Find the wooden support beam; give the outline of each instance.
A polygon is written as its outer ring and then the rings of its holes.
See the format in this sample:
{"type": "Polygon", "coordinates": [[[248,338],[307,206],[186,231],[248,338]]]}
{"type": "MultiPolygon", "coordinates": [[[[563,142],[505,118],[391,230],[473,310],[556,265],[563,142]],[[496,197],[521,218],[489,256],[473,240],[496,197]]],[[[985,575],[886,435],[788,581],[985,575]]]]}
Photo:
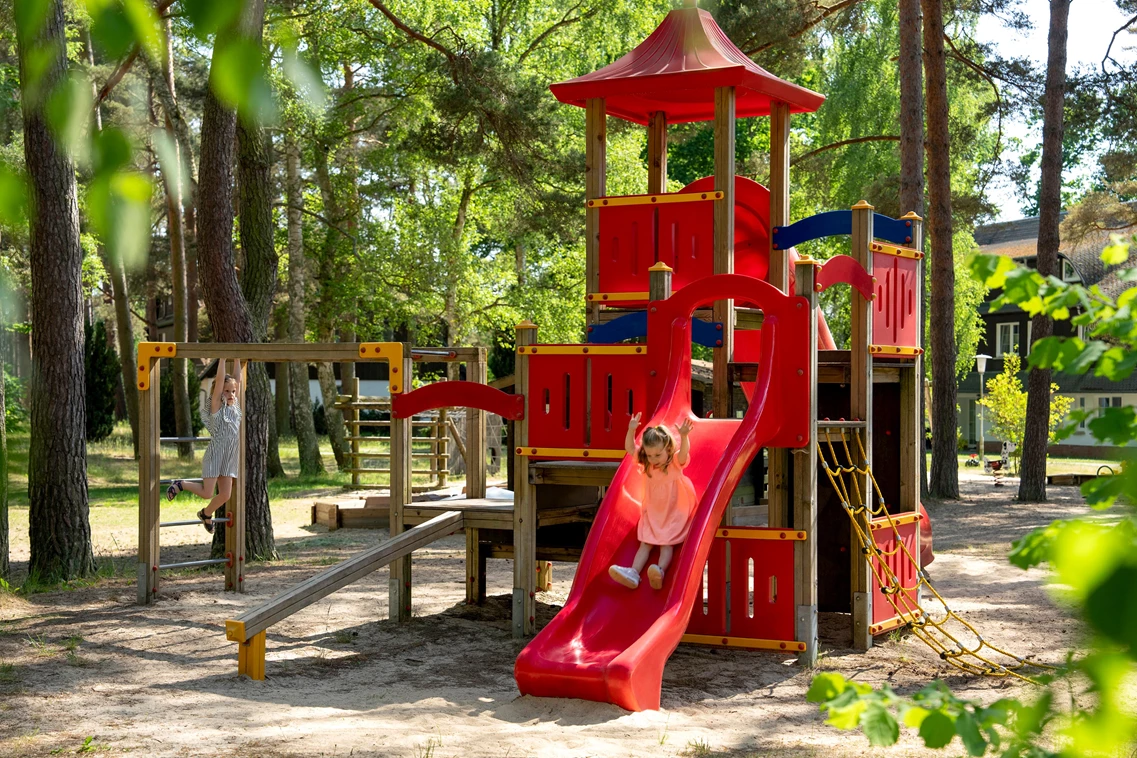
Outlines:
{"type": "MultiPolygon", "coordinates": [[[[714,247],[713,274],[733,274],[735,198],[735,149],[736,93],[733,87],[715,88],[714,146],[715,190],[723,192],[723,200],[714,203],[714,247]]],[[[731,391],[727,368],[733,357],[733,337],[734,331],[733,300],[714,302],[713,319],[722,324],[722,346],[714,349],[712,400],[714,418],[726,418],[729,413],[731,391]]]]}
{"type": "MultiPolygon", "coordinates": [[[[536,575],[533,569],[536,559],[536,531],[537,527],[536,488],[530,483],[528,458],[515,451],[528,445],[528,417],[515,422],[515,448],[511,453],[514,457],[514,508],[513,541],[515,550],[512,619],[513,638],[525,638],[535,633],[535,605],[536,575]]],[[[529,355],[518,353],[515,366],[515,393],[525,396],[529,393],[529,355]]],[[[536,325],[524,320],[516,328],[516,343],[518,347],[531,345],[537,342],[538,332],[536,325]]]]}
{"type": "Polygon", "coordinates": [[[648,194],[662,194],[667,192],[667,124],[665,111],[651,113],[647,127],[648,194]]]}
{"type": "Polygon", "coordinates": [[[265,677],[266,633],[262,630],[246,641],[238,643],[238,674],[247,676],[251,679],[257,681],[263,681],[265,677]]]}
{"type": "MultiPolygon", "coordinates": [[[[850,416],[866,422],[862,437],[866,456],[865,465],[872,467],[872,444],[873,361],[869,349],[872,339],[872,301],[866,301],[855,289],[850,288],[850,416]]],[[[873,600],[869,557],[865,555],[855,530],[850,530],[851,584],[853,619],[853,645],[856,650],[868,650],[872,644],[871,626],[873,617],[873,600]]],[[[873,256],[871,250],[874,233],[874,207],[862,200],[852,207],[851,256],[862,265],[871,277],[873,273],[873,256]]],[[[852,478],[855,484],[850,494],[854,501],[851,505],[872,505],[871,485],[867,476],[854,474],[852,478]]],[[[872,515],[865,512],[857,516],[864,533],[869,534],[868,523],[872,515]]],[[[857,447],[851,446],[853,456],[857,455],[857,447]]]]}
{"type": "MultiPolygon", "coordinates": [[[[411,419],[394,418],[391,423],[390,444],[390,519],[389,535],[393,538],[399,536],[404,530],[405,509],[412,501],[411,419]]],[[[411,555],[404,555],[391,563],[389,586],[389,617],[400,621],[407,621],[411,619],[412,598],[411,555]]],[[[401,374],[403,382],[409,384],[414,369],[409,344],[404,349],[401,366],[391,366],[392,375],[401,374]]]]}
{"type": "MultiPolygon", "coordinates": [[[[350,400],[343,410],[348,427],[352,432],[350,443],[353,464],[359,461],[360,451],[360,437],[358,433],[359,427],[357,422],[361,421],[360,398],[360,381],[357,375],[353,381],[350,400]]],[[[356,471],[352,471],[352,487],[358,487],[360,483],[360,474],[356,471]]]]}
{"type": "MultiPolygon", "coordinates": [[[[920,459],[924,454],[924,426],[920,402],[923,355],[918,355],[911,370],[901,373],[900,388],[900,427],[899,434],[900,456],[900,471],[899,512],[918,511],[920,503],[920,482],[921,470],[920,459]]],[[[922,218],[912,211],[901,218],[911,223],[912,247],[923,252],[922,218]]],[[[920,529],[916,529],[914,556],[919,560],[921,549],[920,529]]],[[[917,282],[923,282],[924,258],[917,261],[917,282]]],[[[919,300],[916,317],[923,328],[923,301],[919,300]]]]}
{"type": "MultiPolygon", "coordinates": [[[[601,97],[586,100],[585,112],[586,122],[585,183],[586,201],[606,195],[606,102],[601,97]]],[[[585,264],[586,294],[599,292],[599,208],[590,208],[585,210],[586,232],[586,260],[585,264]]],[[[589,301],[586,306],[586,323],[597,323],[601,305],[589,301]]]]}
{"type": "Polygon", "coordinates": [[[160,360],[149,356],[144,371],[149,377],[148,388],[139,388],[139,541],[137,603],[142,605],[149,604],[157,593],[159,580],[160,548],[159,533],[161,492],[160,479],[160,360]]]}
{"type": "Polygon", "coordinates": [[[242,410],[239,438],[238,478],[234,484],[233,491],[226,507],[230,520],[225,530],[226,557],[230,559],[225,569],[226,581],[226,590],[244,593],[244,569],[246,562],[247,497],[245,485],[246,481],[247,462],[246,453],[247,415],[246,393],[248,378],[248,362],[242,362],[239,402],[242,410]]]}
{"type": "MultiPolygon", "coordinates": [[[[791,455],[794,475],[793,529],[806,534],[806,539],[795,542],[794,554],[795,572],[795,639],[805,643],[806,649],[798,655],[799,661],[806,666],[815,666],[818,657],[817,594],[818,518],[817,495],[817,456],[814,449],[817,439],[817,382],[810,381],[807,401],[810,421],[809,437],[810,443],[804,454],[791,455]]],[[[795,273],[795,294],[809,299],[811,314],[817,313],[817,294],[814,290],[815,269],[811,263],[798,263],[795,273]]],[[[817,318],[812,315],[809,319],[809,342],[810,366],[817,366],[817,318]]]]}
{"type": "MultiPolygon", "coordinates": [[[[468,498],[484,498],[486,494],[487,439],[486,426],[486,411],[474,408],[466,408],[466,444],[465,448],[466,492],[468,498]]],[[[486,353],[484,348],[479,348],[480,354],[478,358],[467,363],[467,380],[486,385],[488,377],[486,353]]]]}
{"type": "Polygon", "coordinates": [[[480,529],[467,525],[465,529],[466,543],[466,604],[483,604],[486,596],[485,557],[479,541],[480,529]]]}
{"type": "MultiPolygon", "coordinates": [[[[771,104],[770,123],[770,227],[788,225],[790,217],[790,186],[789,179],[790,157],[790,113],[788,104],[775,102],[771,104]]],[[[790,517],[789,484],[791,478],[789,452],[783,449],[772,448],[767,450],[768,462],[768,479],[769,525],[773,527],[786,527],[790,517]]],[[[783,292],[788,292],[788,251],[775,249],[771,235],[769,254],[768,281],[783,292]]]]}

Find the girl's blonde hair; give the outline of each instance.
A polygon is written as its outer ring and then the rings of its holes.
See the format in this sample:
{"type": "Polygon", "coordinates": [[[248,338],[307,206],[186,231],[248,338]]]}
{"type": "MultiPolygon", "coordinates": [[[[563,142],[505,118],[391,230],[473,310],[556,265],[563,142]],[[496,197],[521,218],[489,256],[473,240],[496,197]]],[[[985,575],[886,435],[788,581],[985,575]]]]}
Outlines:
{"type": "MultiPolygon", "coordinates": [[[[225,383],[232,382],[235,384],[237,389],[239,390],[240,386],[238,379],[232,375],[226,375],[225,379],[225,383]]],[[[210,386],[210,390],[209,394],[212,398],[214,392],[216,388],[216,382],[217,378],[215,375],[210,386]]]]}
{"type": "Polygon", "coordinates": [[[649,477],[651,476],[651,465],[647,459],[646,447],[664,447],[666,454],[666,459],[661,468],[665,475],[675,455],[675,448],[674,439],[666,428],[661,425],[659,426],[645,428],[641,438],[641,444],[637,452],[637,460],[649,477]]]}

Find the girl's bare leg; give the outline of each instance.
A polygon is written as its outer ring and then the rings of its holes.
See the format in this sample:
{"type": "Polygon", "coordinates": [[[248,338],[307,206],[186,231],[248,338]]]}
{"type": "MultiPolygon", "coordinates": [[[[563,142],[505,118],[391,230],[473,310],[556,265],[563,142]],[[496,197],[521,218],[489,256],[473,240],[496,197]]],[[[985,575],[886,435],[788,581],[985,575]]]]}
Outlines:
{"type": "Polygon", "coordinates": [[[661,570],[666,571],[672,559],[674,550],[674,546],[670,545],[662,545],[660,549],[658,564],[661,570]]]}
{"type": "Polygon", "coordinates": [[[182,489],[204,499],[210,499],[213,495],[216,486],[217,478],[207,478],[200,483],[182,480],[182,489]]]}
{"type": "Polygon", "coordinates": [[[632,569],[638,574],[642,572],[647,562],[652,547],[653,546],[647,543],[641,542],[640,546],[633,562],[632,569]]]}
{"type": "Polygon", "coordinates": [[[217,478],[218,486],[218,494],[212,498],[207,506],[203,509],[207,517],[210,517],[229,500],[232,490],[234,477],[222,476],[217,478]]]}

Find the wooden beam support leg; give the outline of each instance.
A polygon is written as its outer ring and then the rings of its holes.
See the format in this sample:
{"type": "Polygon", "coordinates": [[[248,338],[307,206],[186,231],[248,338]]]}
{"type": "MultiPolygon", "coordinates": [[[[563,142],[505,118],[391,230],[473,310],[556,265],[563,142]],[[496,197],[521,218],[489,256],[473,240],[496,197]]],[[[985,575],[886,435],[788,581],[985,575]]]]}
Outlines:
{"type": "MultiPolygon", "coordinates": [[[[537,578],[534,568],[536,561],[536,487],[531,483],[528,469],[529,459],[515,452],[528,444],[528,419],[516,421],[515,431],[516,447],[511,453],[514,457],[515,474],[513,539],[514,543],[514,577],[512,619],[513,638],[526,638],[535,633],[535,597],[537,578]]],[[[516,358],[515,379],[515,392],[526,397],[529,390],[529,377],[528,356],[519,354],[516,358]]],[[[537,327],[529,322],[522,322],[516,329],[516,346],[535,344],[537,340],[537,327]]]]}
{"type": "MultiPolygon", "coordinates": [[[[793,494],[793,529],[806,532],[806,539],[794,543],[795,578],[794,582],[795,602],[795,639],[806,644],[806,648],[797,658],[804,666],[816,665],[818,653],[817,600],[817,535],[818,519],[817,496],[817,455],[814,449],[817,438],[817,381],[810,381],[808,401],[810,412],[809,444],[804,452],[791,456],[795,480],[793,494]]],[[[814,284],[815,270],[811,262],[798,262],[795,273],[795,294],[809,299],[811,314],[817,310],[817,299],[814,284]]],[[[817,366],[817,318],[811,315],[809,338],[810,366],[817,366]]]]}
{"type": "MultiPolygon", "coordinates": [[[[790,158],[790,107],[784,103],[772,103],[770,117],[770,227],[788,225],[790,218],[790,189],[789,180],[790,158]]],[[[790,524],[789,482],[793,475],[788,450],[772,448],[768,451],[768,524],[772,527],[786,527],[790,524]]],[[[788,251],[774,248],[774,235],[770,235],[768,281],[784,293],[789,291],[789,276],[788,251]]]]}
{"type": "MultiPolygon", "coordinates": [[[[412,468],[411,445],[412,420],[392,417],[390,439],[390,536],[394,537],[405,531],[405,509],[412,501],[412,468]]],[[[389,592],[389,617],[401,622],[410,620],[412,609],[412,596],[411,555],[392,561],[390,569],[389,592]]],[[[392,374],[401,374],[404,385],[409,386],[413,370],[411,346],[408,342],[404,347],[402,360],[390,366],[392,374]]]]}
{"type": "MultiPolygon", "coordinates": [[[[586,122],[585,184],[586,200],[604,196],[606,192],[606,102],[602,97],[586,100],[585,110],[586,122]]],[[[586,260],[585,264],[586,294],[599,292],[599,210],[594,208],[585,210],[586,232],[586,260]]],[[[586,305],[586,324],[598,323],[600,305],[589,300],[586,305]]]]}
{"type": "Polygon", "coordinates": [[[484,572],[484,564],[479,543],[479,528],[466,526],[466,604],[476,604],[481,605],[484,600],[485,583],[484,572]]]}
{"type": "MultiPolygon", "coordinates": [[[[466,411],[466,498],[482,498],[486,497],[487,465],[486,411],[469,407],[466,411]]],[[[486,384],[488,379],[485,349],[479,347],[479,355],[477,359],[467,363],[467,379],[472,382],[486,384]]]]}
{"type": "MultiPolygon", "coordinates": [[[[872,338],[872,303],[863,299],[859,293],[851,289],[850,332],[850,399],[851,417],[865,421],[861,436],[866,456],[864,465],[871,467],[873,444],[872,434],[873,366],[869,348],[872,338]]],[[[857,532],[851,529],[850,538],[852,610],[853,614],[853,647],[858,650],[868,650],[872,645],[871,627],[873,615],[873,605],[870,557],[864,554],[857,532]]],[[[852,207],[851,253],[853,258],[863,266],[871,277],[873,273],[873,258],[871,248],[874,232],[873,225],[874,207],[862,201],[852,207]]],[[[867,510],[872,504],[871,484],[867,476],[854,474],[851,496],[855,501],[859,492],[860,502],[851,503],[855,507],[864,505],[867,509],[856,517],[864,533],[871,535],[868,524],[872,514],[867,510]]],[[[853,455],[857,455],[857,448],[851,447],[853,455]]]]}
{"type": "Polygon", "coordinates": [[[139,548],[137,602],[143,605],[150,603],[158,592],[160,553],[159,528],[160,518],[160,498],[164,497],[160,483],[160,403],[160,360],[140,357],[140,376],[144,373],[149,375],[149,387],[139,389],[139,429],[140,449],[139,472],[139,548]]]}
{"type": "Polygon", "coordinates": [[[251,679],[258,681],[263,681],[265,677],[266,631],[261,631],[246,641],[238,643],[238,674],[247,676],[251,679]]]}

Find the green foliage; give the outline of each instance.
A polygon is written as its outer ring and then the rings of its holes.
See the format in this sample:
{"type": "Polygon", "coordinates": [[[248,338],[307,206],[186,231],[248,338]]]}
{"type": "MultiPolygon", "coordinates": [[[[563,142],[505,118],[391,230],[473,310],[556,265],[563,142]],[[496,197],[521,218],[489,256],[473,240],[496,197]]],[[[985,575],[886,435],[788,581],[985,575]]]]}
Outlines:
{"type": "Polygon", "coordinates": [[[85,325],[84,362],[86,395],[86,439],[91,442],[103,440],[110,435],[114,427],[115,393],[121,381],[121,368],[117,354],[108,342],[105,323],[99,320],[93,327],[89,324],[85,325]]]}
{"type": "MultiPolygon", "coordinates": [[[[1113,443],[1126,451],[1119,474],[1095,479],[1081,487],[1087,503],[1098,510],[1113,509],[1110,521],[1084,518],[1057,521],[1017,539],[1009,557],[1012,564],[1024,569],[1047,563],[1057,592],[1075,609],[1090,640],[1090,650],[1079,658],[1071,654],[1067,666],[1039,682],[1045,687],[1035,700],[1004,699],[986,707],[956,698],[939,682],[909,698],[898,697],[886,686],[876,691],[829,673],[817,676],[807,696],[830,714],[829,723],[842,729],[861,728],[873,745],[890,744],[891,718],[918,729],[927,747],[946,747],[957,735],[970,755],[978,756],[990,751],[1006,756],[1070,756],[1131,755],[1137,747],[1137,720],[1129,685],[1137,673],[1137,468],[1129,444],[1137,439],[1137,416],[1128,409],[1111,409],[1089,425],[1096,439],[1113,443]],[[1068,705],[1054,706],[1058,696],[1069,699],[1068,705]],[[1061,744],[1061,753],[1048,749],[1050,743],[1061,744]]],[[[973,274],[986,286],[1004,288],[993,308],[1009,302],[1032,314],[1039,313],[1085,326],[1089,340],[1061,337],[1038,341],[1027,360],[1033,365],[1118,379],[1128,376],[1134,368],[1127,358],[1137,351],[1137,323],[1129,305],[1137,299],[1137,286],[1129,288],[1113,300],[1096,286],[1087,288],[1044,277],[1001,256],[976,255],[968,263],[973,274]]],[[[1106,264],[1128,263],[1131,240],[1116,237],[1101,257],[1106,264]]],[[[1137,282],[1137,268],[1127,267],[1114,272],[1120,281],[1137,282]]],[[[998,384],[1005,405],[1014,402],[1010,378],[998,384]]],[[[1008,359],[1008,371],[1017,373],[1017,361],[1008,359]]],[[[999,401],[990,397],[992,410],[999,401]]]]}
{"type": "MultiPolygon", "coordinates": [[[[991,433],[995,438],[1013,443],[1016,447],[1012,455],[1019,455],[1025,432],[1027,397],[1020,378],[1021,358],[1015,353],[1008,353],[1003,356],[1004,368],[1002,372],[987,381],[984,398],[978,403],[988,410],[985,415],[991,433]]],[[[1073,405],[1073,398],[1057,394],[1058,386],[1052,383],[1051,390],[1049,433],[1051,443],[1057,439],[1060,426],[1073,405]]]]}
{"type": "MultiPolygon", "coordinates": [[[[160,385],[160,434],[164,437],[172,437],[177,436],[175,407],[174,402],[174,380],[172,371],[162,371],[160,385]]],[[[204,425],[200,415],[200,403],[196,401],[197,394],[195,386],[191,383],[189,390],[190,413],[192,432],[193,436],[198,436],[204,425]]]]}
{"type": "Polygon", "coordinates": [[[6,428],[9,432],[24,429],[28,420],[28,411],[26,405],[26,389],[23,382],[13,374],[9,372],[5,366],[3,370],[3,376],[5,396],[5,420],[6,428]]]}

